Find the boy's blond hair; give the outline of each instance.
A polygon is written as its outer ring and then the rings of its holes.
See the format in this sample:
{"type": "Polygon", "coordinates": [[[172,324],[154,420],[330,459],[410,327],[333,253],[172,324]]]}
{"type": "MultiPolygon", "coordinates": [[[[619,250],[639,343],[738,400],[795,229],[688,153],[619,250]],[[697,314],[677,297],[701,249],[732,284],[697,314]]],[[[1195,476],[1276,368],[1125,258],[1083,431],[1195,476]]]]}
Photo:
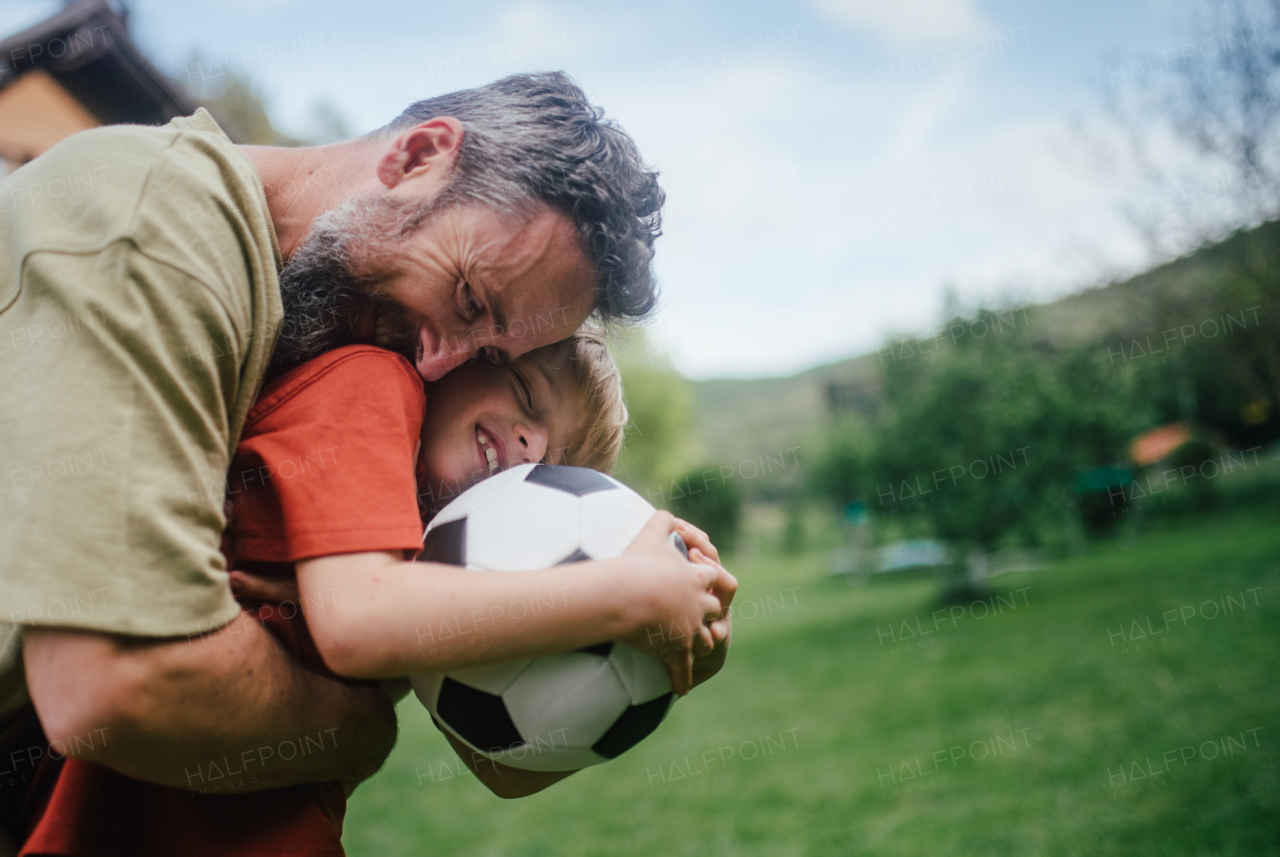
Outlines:
{"type": "Polygon", "coordinates": [[[562,460],[564,464],[594,469],[606,473],[611,471],[621,451],[629,415],[624,401],[620,373],[609,352],[604,332],[598,325],[588,322],[566,339],[538,350],[558,368],[567,361],[571,377],[571,391],[580,410],[578,422],[570,438],[562,460]]]}

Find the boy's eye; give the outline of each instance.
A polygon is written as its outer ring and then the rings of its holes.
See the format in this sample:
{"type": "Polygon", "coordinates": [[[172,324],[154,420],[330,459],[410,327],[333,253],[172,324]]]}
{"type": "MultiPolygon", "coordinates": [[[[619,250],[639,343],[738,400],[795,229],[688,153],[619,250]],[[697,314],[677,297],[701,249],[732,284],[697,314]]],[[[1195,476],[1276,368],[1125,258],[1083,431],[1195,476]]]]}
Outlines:
{"type": "Polygon", "coordinates": [[[533,401],[530,389],[520,373],[512,367],[511,371],[525,399],[525,403],[530,410],[533,410],[533,401]]]}

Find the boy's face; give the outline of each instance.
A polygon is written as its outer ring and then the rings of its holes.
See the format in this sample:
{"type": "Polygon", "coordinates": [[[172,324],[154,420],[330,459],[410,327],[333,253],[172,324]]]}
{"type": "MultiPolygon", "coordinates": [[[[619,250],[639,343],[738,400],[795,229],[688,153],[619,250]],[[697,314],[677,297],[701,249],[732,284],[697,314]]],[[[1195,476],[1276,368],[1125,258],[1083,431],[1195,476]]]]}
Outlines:
{"type": "Polygon", "coordinates": [[[427,402],[417,469],[419,491],[427,503],[434,506],[499,470],[525,463],[560,463],[579,418],[571,387],[570,369],[566,360],[555,361],[555,349],[541,349],[503,366],[472,360],[426,386],[427,402]]]}

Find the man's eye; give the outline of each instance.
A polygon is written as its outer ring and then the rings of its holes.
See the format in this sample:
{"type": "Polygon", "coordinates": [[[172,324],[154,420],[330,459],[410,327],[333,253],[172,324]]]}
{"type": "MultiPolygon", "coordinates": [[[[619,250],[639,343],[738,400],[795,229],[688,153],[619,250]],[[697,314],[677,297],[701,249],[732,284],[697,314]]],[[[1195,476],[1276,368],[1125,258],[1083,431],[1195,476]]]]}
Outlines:
{"type": "Polygon", "coordinates": [[[469,284],[464,283],[462,292],[464,315],[469,320],[473,319],[480,311],[480,306],[474,295],[473,291],[469,284]]]}

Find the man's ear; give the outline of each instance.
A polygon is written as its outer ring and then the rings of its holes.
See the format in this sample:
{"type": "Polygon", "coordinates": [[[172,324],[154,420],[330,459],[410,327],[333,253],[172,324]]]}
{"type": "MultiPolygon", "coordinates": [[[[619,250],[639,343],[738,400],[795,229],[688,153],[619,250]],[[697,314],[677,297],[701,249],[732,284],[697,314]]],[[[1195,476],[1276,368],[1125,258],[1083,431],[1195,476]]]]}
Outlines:
{"type": "Polygon", "coordinates": [[[451,164],[460,149],[465,132],[461,122],[453,117],[444,116],[434,118],[415,126],[394,139],[379,160],[376,170],[379,179],[386,188],[395,188],[404,180],[417,177],[433,169],[442,170],[451,164]]]}

